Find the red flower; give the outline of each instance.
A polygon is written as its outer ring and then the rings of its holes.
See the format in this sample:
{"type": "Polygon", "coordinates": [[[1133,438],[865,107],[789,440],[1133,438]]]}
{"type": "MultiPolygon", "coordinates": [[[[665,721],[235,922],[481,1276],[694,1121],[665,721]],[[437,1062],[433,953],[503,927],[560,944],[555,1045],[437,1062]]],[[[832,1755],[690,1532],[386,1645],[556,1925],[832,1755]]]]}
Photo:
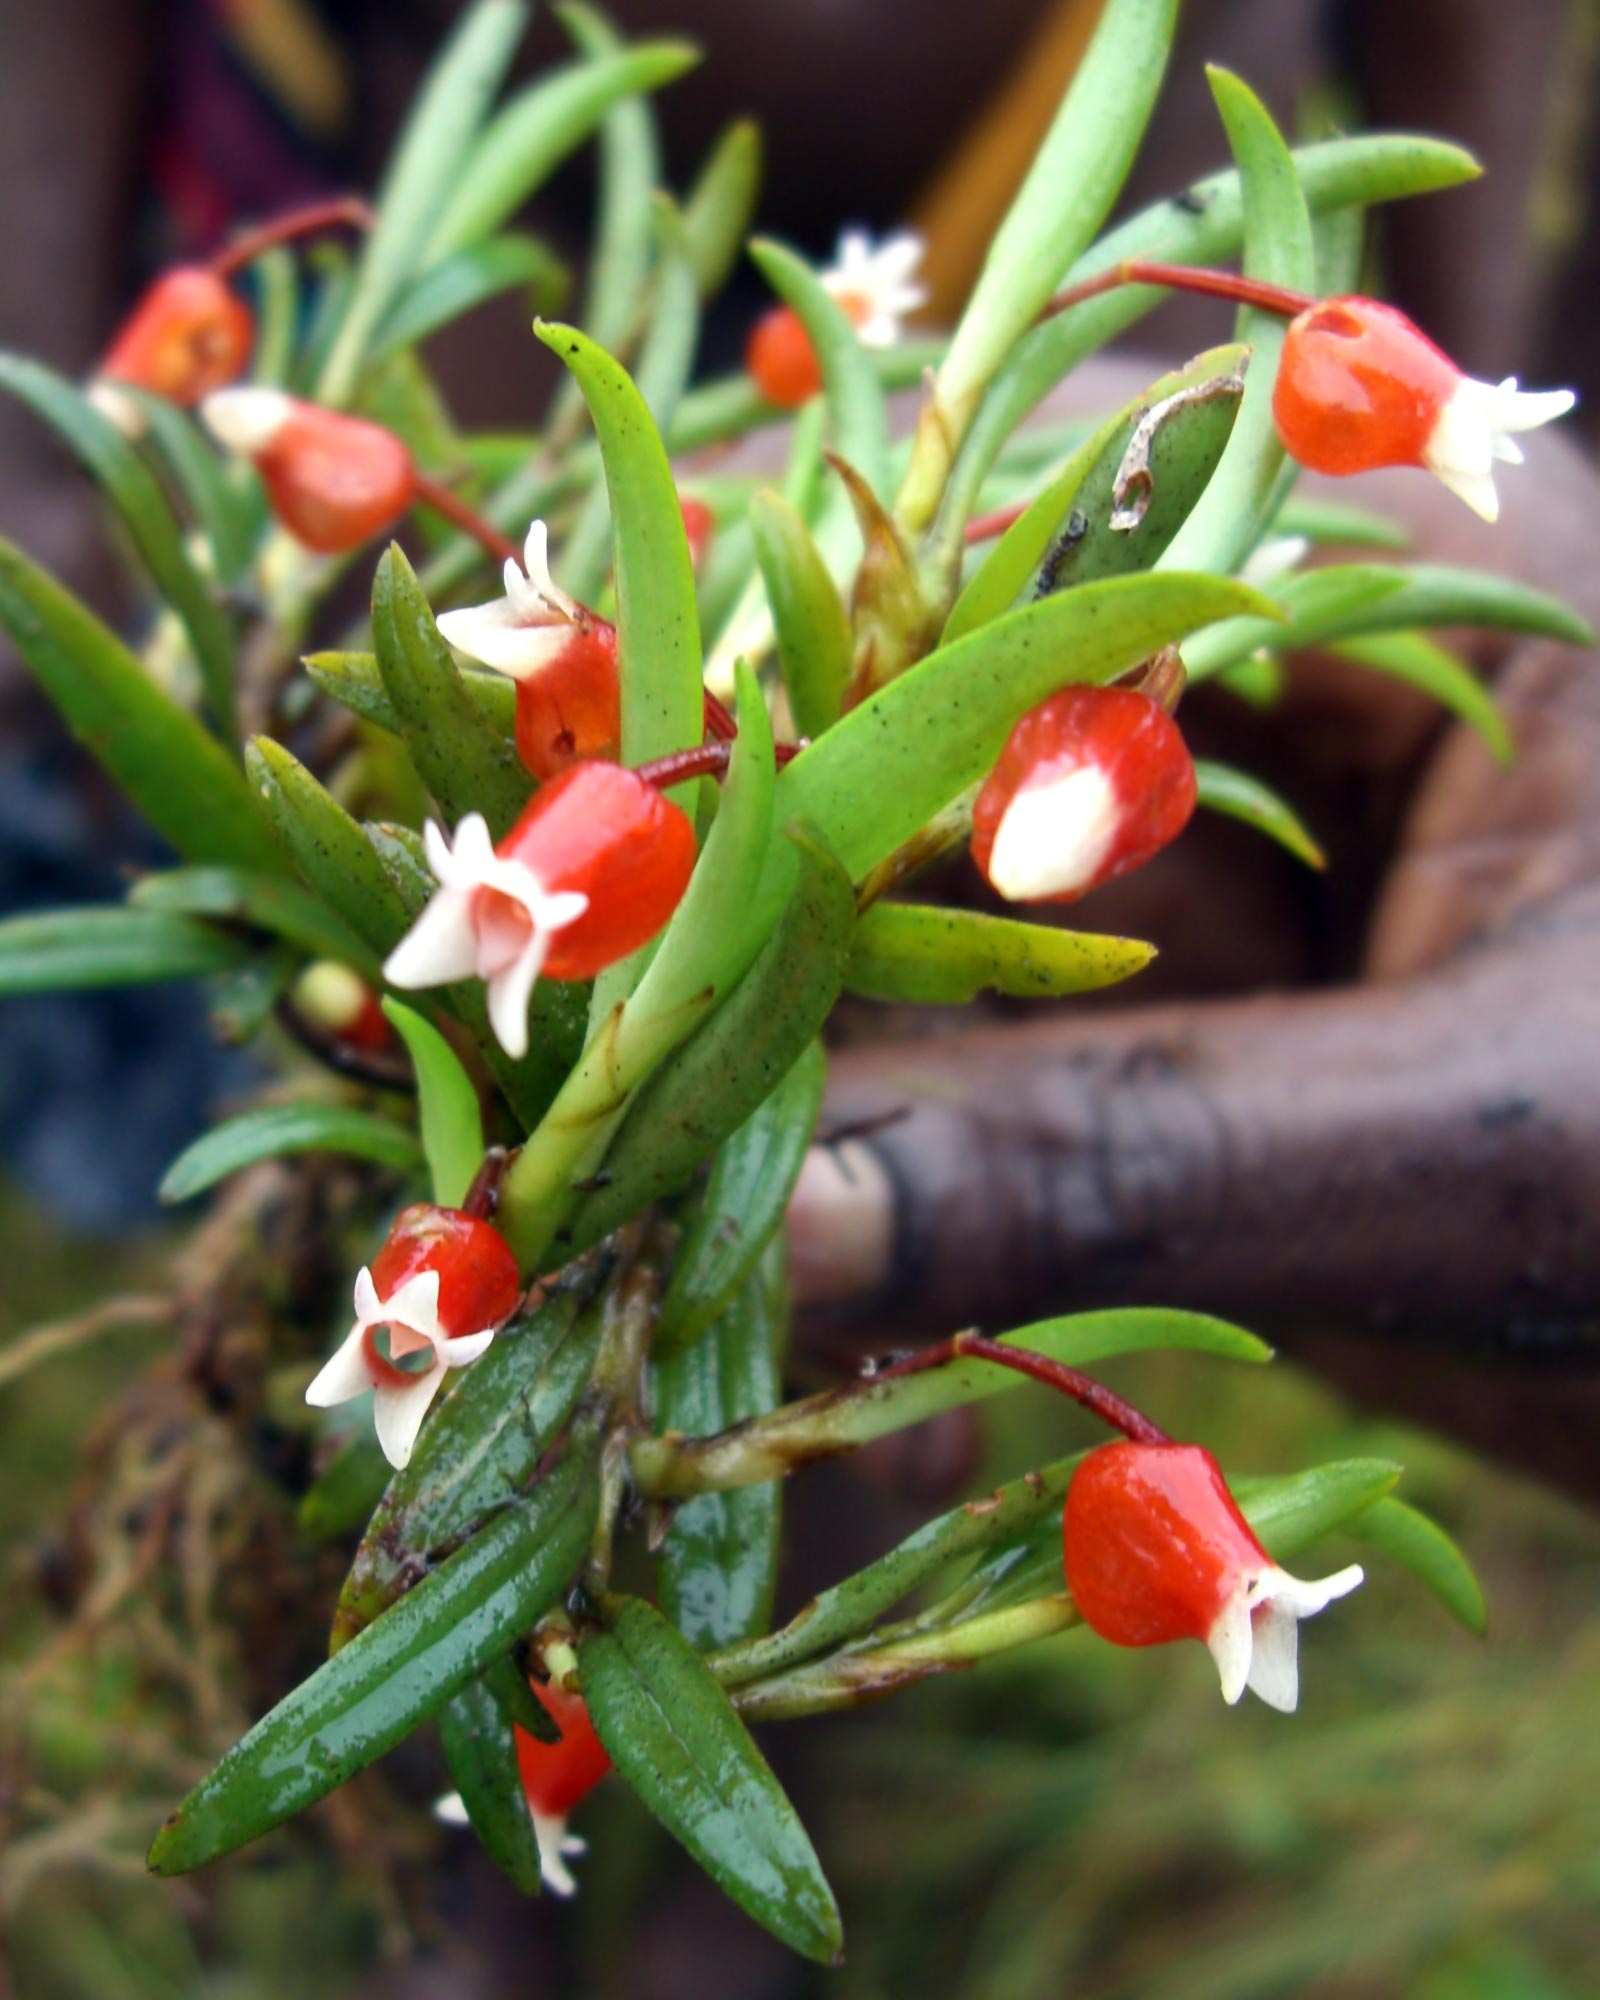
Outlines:
{"type": "MultiPolygon", "coordinates": [[[[864,345],[890,347],[900,338],[902,319],[925,303],[927,294],[912,277],[924,251],[920,238],[908,232],[897,233],[875,249],[865,231],[847,230],[840,238],[836,263],[820,280],[855,326],[864,345]]],[[[766,400],[783,408],[798,407],[822,387],[821,371],[809,337],[797,314],[787,305],[774,306],[756,322],[747,341],[746,368],[766,400]]]]}
{"type": "Polygon", "coordinates": [[[514,1310],[523,1289],[513,1253],[495,1228],[463,1211],[419,1202],[401,1212],[374,1264],[358,1273],[354,1295],[356,1319],[348,1335],[305,1392],[308,1404],[329,1407],[373,1389],[375,1427],[386,1457],[397,1469],[408,1464],[422,1420],[449,1370],[469,1365],[487,1349],[499,1327],[514,1310]],[[405,1358],[427,1355],[426,1364],[415,1370],[397,1365],[405,1358]],[[379,1352],[375,1335],[388,1327],[389,1355],[379,1352]]]}
{"type": "Polygon", "coordinates": [[[528,1001],[536,978],[587,979],[646,943],[667,922],[688,884],[698,850],[688,817],[645,780],[617,764],[581,763],[540,790],[502,841],[493,846],[481,815],[469,814],[456,828],[453,845],[431,821],[425,831],[427,853],[441,887],[386,962],[385,975],[397,987],[427,987],[477,975],[487,981],[490,1024],[509,1055],[526,1053],[528,1001]]]}
{"type": "Polygon", "coordinates": [[[125,383],[151,391],[183,406],[191,406],[236,379],[247,365],[253,339],[253,315],[222,279],[204,267],[183,266],[167,271],[145,291],[119,330],[98,372],[102,382],[125,383]]]}
{"type": "Polygon", "coordinates": [[[1012,901],[1069,901],[1143,864],[1182,831],[1195,809],[1196,783],[1192,761],[1176,724],[1161,706],[1135,690],[1081,686],[1064,689],[1024,716],[1016,725],[974,805],[972,851],[974,861],[1000,895],[1012,901]]]}
{"type": "Polygon", "coordinates": [[[347,553],[399,519],[416,500],[416,471],[410,452],[398,438],[378,425],[293,398],[275,389],[254,387],[222,390],[206,398],[202,416],[221,442],[252,461],[264,482],[276,517],[304,547],[326,554],[347,553]]]}
{"type": "Polygon", "coordinates": [[[1311,470],[1339,477],[1385,466],[1417,466],[1429,470],[1485,519],[1497,519],[1498,501],[1492,475],[1493,462],[1520,463],[1523,455],[1509,434],[1535,428],[1568,412],[1576,399],[1571,391],[1522,393],[1513,377],[1496,386],[1467,377],[1401,311],[1362,296],[1325,299],[1298,315],[1288,328],[1274,392],[1273,414],[1286,451],[1311,470]]]}
{"type": "Polygon", "coordinates": [[[1242,1515],[1212,1454],[1196,1445],[1122,1442],[1091,1451],[1073,1475],[1064,1510],[1065,1581],[1090,1628],[1114,1644],[1138,1648],[1192,1637],[1204,1641],[1217,1661],[1225,1701],[1236,1704],[1247,1685],[1271,1706],[1292,1713],[1298,1700],[1297,1623],[1358,1586],[1364,1572],[1356,1565],[1314,1584],[1294,1579],[1271,1561],[1242,1515]]]}

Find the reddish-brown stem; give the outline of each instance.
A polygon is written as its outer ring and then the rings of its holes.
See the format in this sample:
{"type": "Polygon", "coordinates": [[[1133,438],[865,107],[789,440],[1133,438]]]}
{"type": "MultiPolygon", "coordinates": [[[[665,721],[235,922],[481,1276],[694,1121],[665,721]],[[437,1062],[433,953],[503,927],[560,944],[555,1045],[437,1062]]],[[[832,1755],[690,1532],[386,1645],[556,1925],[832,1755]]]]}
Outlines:
{"type": "Polygon", "coordinates": [[[232,277],[266,250],[297,239],[341,227],[369,230],[376,220],[369,204],[357,197],[338,197],[299,207],[244,232],[212,257],[209,268],[214,275],[225,280],[232,277]]]}
{"type": "Polygon", "coordinates": [[[712,736],[723,742],[732,742],[737,734],[737,727],[734,717],[719,699],[708,688],[703,695],[704,726],[712,736]]]}
{"type": "Polygon", "coordinates": [[[1202,267],[1190,267],[1129,258],[1057,294],[1045,307],[1039,317],[1045,320],[1085,301],[1129,284],[1146,284],[1222,298],[1292,318],[1317,303],[1312,296],[1236,274],[1202,267]]]}
{"type": "Polygon", "coordinates": [[[448,488],[418,471],[414,477],[415,502],[428,506],[468,534],[499,564],[509,560],[520,564],[520,555],[516,545],[448,488]]]}
{"type": "MultiPolygon", "coordinates": [[[[726,773],[732,754],[732,745],[724,741],[715,741],[668,754],[635,767],[636,774],[659,789],[668,789],[692,779],[710,775],[720,777],[726,773]]],[[[804,746],[780,743],[774,746],[775,762],[780,768],[793,760],[804,746]]]]}
{"type": "Polygon", "coordinates": [[[965,541],[970,546],[1003,535],[1021,516],[1029,503],[1024,502],[969,519],[965,528],[965,541]]]}
{"type": "Polygon", "coordinates": [[[873,1373],[874,1384],[941,1366],[961,1358],[976,1358],[1000,1364],[1067,1395],[1102,1421],[1139,1444],[1167,1444],[1172,1440],[1144,1415],[1093,1378],[1076,1369],[1034,1351],[991,1339],[968,1330],[873,1373]]]}

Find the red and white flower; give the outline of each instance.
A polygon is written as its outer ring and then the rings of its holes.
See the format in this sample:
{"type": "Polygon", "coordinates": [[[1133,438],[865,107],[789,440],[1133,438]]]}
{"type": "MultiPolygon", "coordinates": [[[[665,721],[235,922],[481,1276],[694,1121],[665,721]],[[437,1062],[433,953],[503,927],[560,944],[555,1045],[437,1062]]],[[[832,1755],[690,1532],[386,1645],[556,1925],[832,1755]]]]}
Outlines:
{"type": "Polygon", "coordinates": [[[1417,466],[1429,470],[1488,522],[1500,511],[1492,466],[1523,462],[1513,436],[1564,416],[1576,401],[1572,391],[1524,392],[1513,376],[1496,385],[1469,378],[1400,311],[1379,301],[1355,296],[1322,300],[1290,321],[1273,399],[1274,418],[1285,448],[1299,464],[1338,477],[1386,466],[1417,466]]]}
{"type": "Polygon", "coordinates": [[[1213,1456],[1198,1445],[1126,1443],[1103,1446],[1083,1459],[1069,1487],[1063,1518],[1065,1581],[1086,1624],[1113,1644],[1139,1648],[1193,1637],[1205,1643],[1216,1661],[1224,1700],[1235,1705],[1248,1685],[1269,1706],[1292,1713],[1298,1702],[1298,1623],[1359,1586],[1364,1572],[1355,1564],[1314,1583],[1294,1578],[1271,1560],[1244,1519],[1213,1456]]]}
{"type": "MultiPolygon", "coordinates": [[[[914,281],[924,250],[923,240],[912,232],[899,232],[875,247],[867,232],[852,228],[841,233],[834,265],[821,274],[821,282],[854,325],[862,342],[871,347],[891,347],[901,338],[904,318],[927,303],[926,289],[914,281]]],[[[746,348],[746,368],[765,398],[780,407],[798,407],[822,387],[820,367],[805,326],[790,306],[773,306],[753,327],[746,348]]]]}
{"type": "Polygon", "coordinates": [[[255,331],[250,310],[221,277],[202,266],[179,266],[164,273],[148,287],[125,320],[99,368],[91,398],[123,428],[143,429],[130,400],[117,394],[114,384],[137,386],[188,408],[238,378],[248,362],[255,331]]]}
{"type": "Polygon", "coordinates": [[[545,522],[534,520],[525,539],[522,567],[508,558],[503,569],[503,595],[487,603],[444,612],[436,620],[442,636],[462,654],[512,678],[516,684],[516,742],[523,763],[540,779],[551,779],[580,759],[615,757],[620,743],[620,689],[615,628],[560,589],[549,571],[545,522]]]}
{"type": "Polygon", "coordinates": [[[974,861],[1000,895],[1011,901],[1070,901],[1146,862],[1184,829],[1197,803],[1194,767],[1180,732],[1164,708],[1136,689],[1085,687],[1065,688],[1019,720],[975,803],[971,849],[974,861]]]}
{"type": "MultiPolygon", "coordinates": [[[[584,1840],[567,1832],[569,1814],[611,1770],[611,1761],[600,1742],[581,1697],[556,1685],[532,1680],[531,1690],[561,1731],[559,1742],[547,1743],[518,1728],[514,1729],[516,1753],[538,1845],[542,1887],[563,1898],[573,1896],[577,1885],[566,1862],[587,1852],[584,1840]]],[[[469,1822],[462,1796],[452,1793],[436,1802],[434,1815],[447,1824],[462,1825],[469,1822]]]]}
{"type": "Polygon", "coordinates": [[[307,1403],[327,1408],[373,1390],[375,1430],[387,1460],[398,1469],[408,1465],[422,1421],[449,1372],[479,1359],[516,1306],[523,1289],[511,1249],[491,1224],[458,1210],[417,1203],[400,1213],[379,1256],[358,1274],[354,1290],[355,1320],[346,1338],[306,1390],[307,1403]],[[377,1335],[388,1330],[388,1354],[379,1350],[377,1335]],[[398,1365],[409,1357],[423,1365],[409,1368],[398,1365]]]}
{"type": "Polygon", "coordinates": [[[697,853],[694,831],[683,811],[635,773],[613,763],[580,763],[541,789],[503,840],[494,845],[483,817],[471,813],[459,823],[452,843],[433,822],[425,828],[426,855],[441,887],[386,961],[385,976],[393,986],[418,989],[476,976],[487,981],[489,1021],[506,1054],[520,1058],[528,1048],[528,1005],[538,977],[585,980],[643,945],[665,924],[686,889],[697,853]]]}
{"type": "Polygon", "coordinates": [[[252,386],[220,390],[206,397],[200,414],[219,442],[252,461],[262,479],[277,518],[303,546],[325,555],[348,552],[395,522],[414,504],[417,496],[417,467],[403,442],[381,426],[294,398],[275,388],[252,386]]]}

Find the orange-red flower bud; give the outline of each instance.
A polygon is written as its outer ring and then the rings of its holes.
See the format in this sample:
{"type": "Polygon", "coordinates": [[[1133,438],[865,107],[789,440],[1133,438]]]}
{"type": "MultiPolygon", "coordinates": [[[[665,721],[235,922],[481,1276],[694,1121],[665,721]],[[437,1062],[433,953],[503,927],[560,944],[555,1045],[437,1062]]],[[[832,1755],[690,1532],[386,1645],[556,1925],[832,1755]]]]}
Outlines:
{"type": "Polygon", "coordinates": [[[204,267],[181,266],[167,271],[145,291],[119,330],[99,369],[100,379],[143,388],[183,406],[191,406],[235,380],[247,365],[253,340],[253,320],[249,309],[222,279],[204,267]]]}

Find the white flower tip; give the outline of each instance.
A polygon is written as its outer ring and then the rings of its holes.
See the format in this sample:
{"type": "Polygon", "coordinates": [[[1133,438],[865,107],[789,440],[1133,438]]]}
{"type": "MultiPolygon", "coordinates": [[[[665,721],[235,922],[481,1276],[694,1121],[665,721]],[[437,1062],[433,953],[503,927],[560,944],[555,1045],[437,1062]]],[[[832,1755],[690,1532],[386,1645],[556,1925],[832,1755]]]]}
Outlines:
{"type": "Polygon", "coordinates": [[[432,1809],[433,1817],[441,1823],[450,1826],[467,1826],[470,1822],[463,1798],[458,1791],[442,1796],[434,1802],[432,1809]]]}
{"type": "Polygon", "coordinates": [[[864,345],[883,347],[893,345],[900,336],[902,319],[927,303],[928,291],[912,279],[925,251],[922,238],[909,230],[895,233],[876,247],[865,230],[849,229],[840,234],[835,265],[822,274],[822,283],[831,294],[849,305],[851,318],[864,345]]]}
{"type": "Polygon", "coordinates": [[[124,388],[112,380],[100,376],[91,384],[87,392],[87,401],[125,437],[135,442],[143,438],[148,429],[148,420],[144,412],[124,388]]]}
{"type": "Polygon", "coordinates": [[[1273,1564],[1256,1573],[1242,1576],[1215,1619],[1205,1639],[1217,1665],[1224,1699],[1233,1706],[1247,1687],[1265,1703],[1282,1713],[1293,1713],[1298,1705],[1298,1621],[1316,1615],[1334,1600],[1350,1593],[1363,1581],[1363,1569],[1353,1564],[1329,1577],[1311,1583],[1294,1577],[1273,1564]]]}
{"type": "Polygon", "coordinates": [[[1085,763],[1065,776],[1020,788],[1004,811],[992,847],[987,870],[992,886],[1009,901],[1028,901],[1083,891],[1093,882],[1117,835],[1120,811],[1113,784],[1097,766],[1085,763]]]}
{"type": "Polygon", "coordinates": [[[243,456],[254,457],[269,447],[288,421],[294,408],[293,399],[277,389],[255,386],[221,389],[204,398],[200,412],[208,428],[224,446],[243,456]]]}
{"type": "Polygon", "coordinates": [[[539,1852],[542,1886],[557,1896],[568,1899],[576,1893],[577,1883],[566,1863],[568,1859],[587,1853],[587,1846],[583,1839],[567,1834],[565,1818],[549,1816],[534,1809],[531,1813],[539,1852]]]}

